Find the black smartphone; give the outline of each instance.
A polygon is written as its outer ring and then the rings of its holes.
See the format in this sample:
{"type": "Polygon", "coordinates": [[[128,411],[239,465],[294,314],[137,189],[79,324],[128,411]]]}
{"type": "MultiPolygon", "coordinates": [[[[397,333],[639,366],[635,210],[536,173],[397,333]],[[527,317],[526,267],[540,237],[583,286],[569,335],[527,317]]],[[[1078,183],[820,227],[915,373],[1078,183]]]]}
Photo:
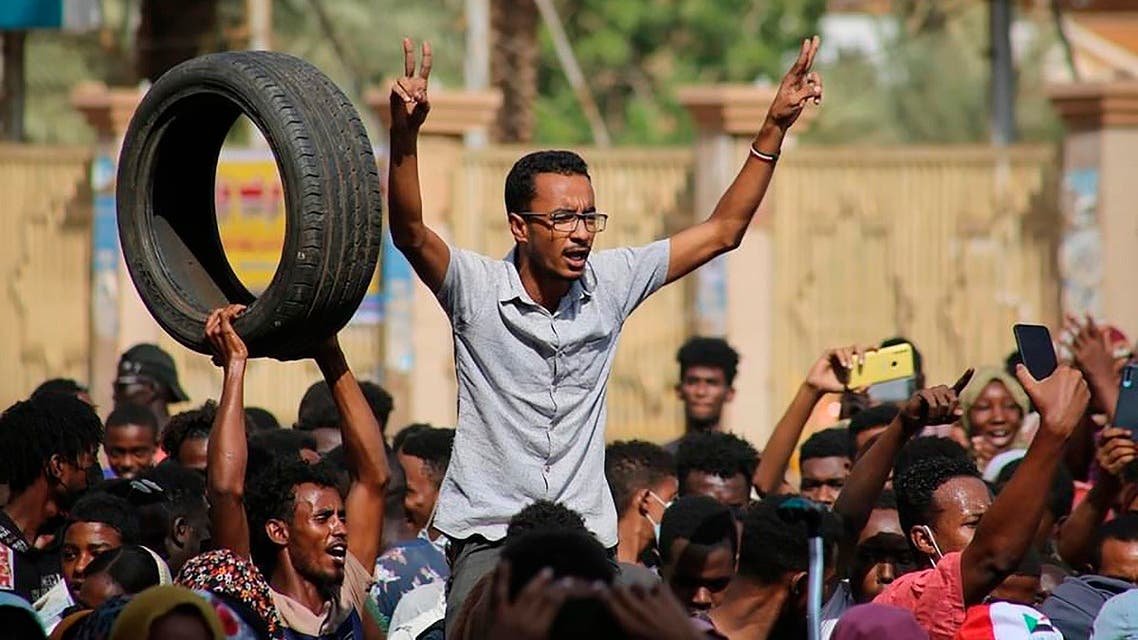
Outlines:
{"type": "Polygon", "coordinates": [[[1123,367],[1119,388],[1119,393],[1112,425],[1121,428],[1125,428],[1138,433],[1138,365],[1131,364],[1123,367]]]}
{"type": "Polygon", "coordinates": [[[1054,345],[1048,328],[1041,325],[1015,324],[1013,330],[1021,359],[1031,375],[1037,380],[1041,380],[1051,375],[1058,366],[1054,345]]]}

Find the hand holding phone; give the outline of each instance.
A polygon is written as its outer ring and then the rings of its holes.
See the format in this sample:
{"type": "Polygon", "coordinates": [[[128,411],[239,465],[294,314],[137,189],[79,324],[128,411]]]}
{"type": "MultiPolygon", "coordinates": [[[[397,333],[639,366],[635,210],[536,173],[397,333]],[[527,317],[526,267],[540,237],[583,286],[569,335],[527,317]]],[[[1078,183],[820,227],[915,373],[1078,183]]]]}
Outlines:
{"type": "Polygon", "coordinates": [[[1134,433],[1138,433],[1138,365],[1129,364],[1123,368],[1119,385],[1119,394],[1114,413],[1113,426],[1119,428],[1124,428],[1134,433]]]}
{"type": "Polygon", "coordinates": [[[912,344],[903,343],[865,353],[863,363],[850,369],[846,386],[850,389],[857,389],[891,381],[914,377],[915,369],[912,344]]]}

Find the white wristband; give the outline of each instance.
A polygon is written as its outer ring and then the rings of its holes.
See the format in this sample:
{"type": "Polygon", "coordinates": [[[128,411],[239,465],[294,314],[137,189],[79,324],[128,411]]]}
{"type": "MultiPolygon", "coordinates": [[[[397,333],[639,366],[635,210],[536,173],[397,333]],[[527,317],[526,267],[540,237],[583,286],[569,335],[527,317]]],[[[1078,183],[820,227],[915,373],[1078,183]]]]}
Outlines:
{"type": "Polygon", "coordinates": [[[780,157],[780,153],[771,154],[767,154],[760,151],[752,144],[750,147],[750,154],[760,160],[771,163],[776,163],[780,157]]]}

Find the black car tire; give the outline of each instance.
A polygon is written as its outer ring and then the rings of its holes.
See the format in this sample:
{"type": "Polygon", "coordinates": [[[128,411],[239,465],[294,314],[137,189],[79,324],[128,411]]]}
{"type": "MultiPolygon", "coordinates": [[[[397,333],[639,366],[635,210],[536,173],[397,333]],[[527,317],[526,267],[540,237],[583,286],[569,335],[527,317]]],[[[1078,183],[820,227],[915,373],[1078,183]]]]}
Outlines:
{"type": "Polygon", "coordinates": [[[350,100],[318,69],[298,58],[276,52],[228,52],[199,57],[176,66],[159,79],[141,101],[126,132],[118,172],[117,210],[121,247],[132,280],[153,317],[176,341],[200,353],[210,353],[203,326],[211,310],[233,302],[248,305],[234,325],[252,355],[288,360],[310,356],[314,347],[344,327],[360,304],[375,273],[381,245],[381,197],[378,171],[366,130],[350,100]],[[267,289],[257,297],[236,276],[223,251],[214,200],[217,162],[221,146],[235,121],[244,113],[267,138],[282,179],[286,212],[284,245],[277,269],[267,289]]]}

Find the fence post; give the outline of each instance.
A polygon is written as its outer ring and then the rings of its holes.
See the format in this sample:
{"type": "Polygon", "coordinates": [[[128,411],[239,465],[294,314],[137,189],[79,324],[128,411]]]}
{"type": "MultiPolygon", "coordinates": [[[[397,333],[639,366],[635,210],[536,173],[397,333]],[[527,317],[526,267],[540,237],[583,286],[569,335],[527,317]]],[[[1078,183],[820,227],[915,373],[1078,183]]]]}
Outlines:
{"type": "Polygon", "coordinates": [[[1066,127],[1062,159],[1061,209],[1065,223],[1058,249],[1063,311],[1075,313],[1090,313],[1120,327],[1132,337],[1138,330],[1138,298],[1134,294],[1134,287],[1138,282],[1134,276],[1133,247],[1138,234],[1138,218],[1134,214],[1134,203],[1138,201],[1138,181],[1134,180],[1135,168],[1134,149],[1138,148],[1138,81],[1060,84],[1050,89],[1050,97],[1066,127]]]}
{"type": "MultiPolygon", "coordinates": [[[[403,426],[412,420],[452,426],[456,420],[457,392],[453,366],[453,343],[449,322],[432,294],[414,275],[405,259],[387,239],[383,258],[386,340],[385,385],[395,398],[395,410],[389,420],[391,425],[403,426]]],[[[454,216],[481,216],[488,212],[454,210],[455,194],[465,154],[464,136],[471,133],[485,132],[494,120],[502,101],[498,91],[451,91],[433,90],[430,95],[431,111],[421,130],[418,148],[424,222],[450,243],[454,238],[454,216]]],[[[379,144],[384,144],[390,121],[388,92],[374,88],[364,98],[385,127],[379,144]]]]}
{"type": "Polygon", "coordinates": [[[97,139],[91,172],[91,183],[94,200],[92,227],[92,245],[91,342],[89,382],[92,399],[100,407],[112,407],[111,393],[119,354],[137,342],[158,342],[161,331],[150,315],[132,283],[119,249],[115,196],[117,161],[125,131],[142,95],[140,90],[133,88],[109,88],[100,82],[76,86],[71,97],[73,107],[80,112],[95,131],[97,139]]]}

